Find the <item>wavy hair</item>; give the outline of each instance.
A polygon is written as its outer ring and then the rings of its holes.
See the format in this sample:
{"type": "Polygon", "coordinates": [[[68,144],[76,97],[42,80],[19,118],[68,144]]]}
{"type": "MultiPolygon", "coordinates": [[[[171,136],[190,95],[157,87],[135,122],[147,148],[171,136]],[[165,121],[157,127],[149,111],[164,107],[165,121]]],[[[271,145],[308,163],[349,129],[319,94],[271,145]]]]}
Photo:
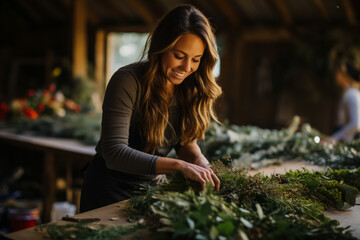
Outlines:
{"type": "Polygon", "coordinates": [[[174,94],[181,108],[180,127],[180,144],[183,145],[197,139],[203,139],[206,130],[212,118],[218,122],[214,109],[213,110],[215,100],[220,96],[222,92],[213,75],[213,69],[217,60],[217,55],[214,35],[213,30],[207,18],[196,8],[190,5],[183,5],[175,8],[162,18],[153,32],[149,37],[146,44],[143,56],[147,55],[148,68],[142,80],[142,104],[141,108],[142,116],[141,120],[142,132],[145,142],[145,152],[154,153],[157,147],[166,143],[164,132],[168,124],[169,113],[168,112],[170,96],[164,87],[166,84],[167,80],[161,68],[161,56],[171,50],[182,35],[189,33],[196,35],[202,39],[206,46],[198,68],[197,70],[190,75],[179,85],[175,86],[174,94]]]}

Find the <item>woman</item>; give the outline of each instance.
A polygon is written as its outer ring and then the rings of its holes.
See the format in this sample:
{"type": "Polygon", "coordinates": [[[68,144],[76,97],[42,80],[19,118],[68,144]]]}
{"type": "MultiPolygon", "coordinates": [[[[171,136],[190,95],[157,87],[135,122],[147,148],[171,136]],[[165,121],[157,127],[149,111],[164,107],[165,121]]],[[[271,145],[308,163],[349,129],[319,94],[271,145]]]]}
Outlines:
{"type": "Polygon", "coordinates": [[[199,10],[192,6],[188,5],[175,8],[162,19],[147,41],[147,60],[136,63],[119,69],[112,77],[107,87],[103,104],[102,128],[101,137],[96,147],[96,154],[86,174],[82,188],[80,212],[86,211],[130,198],[139,185],[146,183],[152,184],[156,182],[156,175],[172,173],[179,170],[187,179],[195,180],[205,186],[208,181],[214,186],[215,190],[219,190],[220,182],[209,166],[207,160],[202,154],[196,142],[197,139],[202,139],[211,119],[217,120],[213,109],[214,101],[221,93],[221,89],[217,84],[212,74],[213,69],[217,60],[214,37],[211,27],[207,19],[199,10]],[[173,147],[176,151],[179,159],[165,157],[173,147]]]}
{"type": "Polygon", "coordinates": [[[353,140],[356,135],[360,132],[360,93],[358,88],[360,79],[359,76],[359,72],[351,63],[347,62],[341,64],[338,68],[335,75],[336,79],[336,83],[341,89],[342,93],[342,97],[339,105],[336,122],[338,130],[333,133],[331,137],[335,142],[340,141],[349,141],[353,140]]]}

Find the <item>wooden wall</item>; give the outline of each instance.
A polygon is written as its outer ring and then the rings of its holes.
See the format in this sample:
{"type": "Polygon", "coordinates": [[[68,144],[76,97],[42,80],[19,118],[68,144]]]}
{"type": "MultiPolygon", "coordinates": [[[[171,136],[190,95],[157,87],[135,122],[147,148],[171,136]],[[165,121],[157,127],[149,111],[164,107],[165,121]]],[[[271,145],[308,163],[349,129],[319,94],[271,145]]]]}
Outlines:
{"type": "MultiPolygon", "coordinates": [[[[257,31],[259,32],[243,32],[236,35],[232,33],[225,35],[225,47],[221,62],[221,73],[220,80],[224,93],[222,101],[224,105],[220,108],[220,116],[224,119],[228,119],[232,123],[240,125],[255,125],[263,128],[278,129],[288,126],[295,115],[299,115],[304,123],[309,123],[323,133],[331,134],[334,126],[337,104],[340,96],[330,69],[318,76],[319,69],[315,69],[317,59],[310,59],[308,63],[301,63],[304,59],[294,59],[294,48],[300,46],[293,43],[299,40],[284,33],[257,31]],[[289,65],[297,62],[302,64],[289,73],[289,65]]],[[[324,64],[328,59],[327,51],[331,51],[330,47],[322,51],[315,48],[310,50],[313,55],[317,54],[324,64]]],[[[298,53],[302,49],[295,49],[298,53]]]]}
{"type": "MultiPolygon", "coordinates": [[[[303,28],[288,25],[278,28],[268,28],[256,26],[250,28],[240,24],[234,14],[228,14],[229,21],[233,23],[226,28],[217,28],[217,36],[224,39],[221,51],[221,74],[218,81],[225,91],[218,107],[220,117],[238,125],[255,125],[265,128],[279,128],[286,127],[294,115],[300,115],[302,119],[325,133],[330,133],[333,126],[337,100],[336,90],[324,80],[306,76],[290,86],[285,82],[277,81],[282,77],[276,75],[277,72],[286,71],[287,67],[279,68],[278,58],[279,54],[286,55],[286,50],[293,47],[292,43],[297,41],[303,28]]],[[[92,76],[97,85],[96,89],[102,97],[105,80],[104,76],[106,61],[106,34],[110,31],[137,31],[142,32],[151,27],[121,26],[117,28],[101,28],[96,25],[97,20],[94,16],[84,12],[85,0],[65,1],[71,6],[72,11],[65,15],[62,23],[58,25],[44,25],[40,27],[30,28],[23,24],[17,24],[11,27],[11,23],[5,21],[1,22],[2,39],[0,37],[0,101],[8,101],[15,97],[25,96],[27,89],[47,87],[55,79],[51,72],[55,66],[61,66],[63,70],[62,76],[58,77],[58,81],[72,81],[74,77],[82,77],[89,74],[89,65],[93,69],[92,76]]],[[[155,21],[155,17],[142,13],[142,17],[149,26],[155,21]]],[[[318,34],[318,28],[307,29],[308,34],[318,34]]],[[[349,28],[344,30],[358,36],[356,28],[349,28]]],[[[225,12],[232,12],[229,8],[220,8],[225,12]]],[[[284,23],[290,21],[284,14],[284,23]]]]}

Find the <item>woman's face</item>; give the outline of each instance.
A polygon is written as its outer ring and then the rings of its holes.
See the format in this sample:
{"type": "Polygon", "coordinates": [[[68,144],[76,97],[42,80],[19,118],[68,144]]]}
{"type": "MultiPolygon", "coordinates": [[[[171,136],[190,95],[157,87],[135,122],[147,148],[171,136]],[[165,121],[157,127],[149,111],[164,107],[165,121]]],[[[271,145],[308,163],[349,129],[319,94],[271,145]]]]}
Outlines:
{"type": "Polygon", "coordinates": [[[174,85],[178,85],[182,83],[186,77],[187,77],[198,69],[203,52],[204,54],[205,45],[201,38],[196,35],[192,34],[184,34],[176,43],[174,47],[168,52],[163,54],[161,57],[161,68],[167,79],[167,86],[170,91],[173,89],[174,85]]]}

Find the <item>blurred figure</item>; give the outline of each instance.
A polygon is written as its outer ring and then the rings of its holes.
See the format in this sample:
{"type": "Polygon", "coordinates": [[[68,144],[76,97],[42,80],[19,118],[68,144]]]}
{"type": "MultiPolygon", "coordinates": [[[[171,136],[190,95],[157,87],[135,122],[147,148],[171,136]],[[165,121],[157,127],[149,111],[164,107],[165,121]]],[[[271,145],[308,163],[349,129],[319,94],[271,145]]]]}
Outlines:
{"type": "Polygon", "coordinates": [[[336,130],[331,136],[331,140],[336,142],[341,141],[351,141],[355,139],[360,137],[360,90],[359,92],[360,81],[359,70],[355,68],[353,64],[349,62],[342,62],[337,68],[336,73],[335,71],[336,85],[340,87],[342,94],[337,113],[336,126],[336,130]]]}

